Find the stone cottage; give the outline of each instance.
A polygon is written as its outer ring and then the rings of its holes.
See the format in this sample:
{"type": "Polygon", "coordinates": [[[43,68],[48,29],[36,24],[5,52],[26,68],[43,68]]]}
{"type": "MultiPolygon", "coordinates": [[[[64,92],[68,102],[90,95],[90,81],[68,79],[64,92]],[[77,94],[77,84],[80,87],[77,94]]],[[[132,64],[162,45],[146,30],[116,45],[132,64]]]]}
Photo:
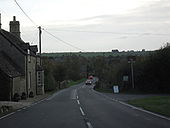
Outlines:
{"type": "Polygon", "coordinates": [[[30,45],[30,44],[23,41],[20,36],[20,25],[19,21],[16,21],[16,17],[14,16],[12,21],[10,21],[10,32],[4,31],[6,30],[1,29],[1,24],[0,27],[0,101],[5,100],[11,100],[17,95],[21,96],[21,98],[24,94],[26,97],[32,97],[35,95],[39,95],[44,94],[44,77],[43,68],[41,67],[40,60],[40,56],[37,55],[38,50],[37,45],[30,45]]]}

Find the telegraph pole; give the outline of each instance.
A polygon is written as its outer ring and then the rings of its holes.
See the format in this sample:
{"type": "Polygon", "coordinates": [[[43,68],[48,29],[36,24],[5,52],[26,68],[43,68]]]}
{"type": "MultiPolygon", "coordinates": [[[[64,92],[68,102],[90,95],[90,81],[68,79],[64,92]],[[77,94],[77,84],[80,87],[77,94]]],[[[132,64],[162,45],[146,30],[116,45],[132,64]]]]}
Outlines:
{"type": "Polygon", "coordinates": [[[0,31],[1,29],[1,24],[2,26],[1,21],[1,12],[0,15],[0,31]]]}
{"type": "Polygon", "coordinates": [[[41,56],[41,37],[42,33],[41,26],[38,27],[39,31],[39,50],[40,62],[40,67],[42,65],[41,56]]]}
{"type": "Polygon", "coordinates": [[[133,63],[134,63],[133,59],[130,60],[131,66],[131,71],[132,83],[132,88],[134,89],[135,88],[134,81],[134,74],[133,63]]]}
{"type": "Polygon", "coordinates": [[[134,89],[135,88],[134,77],[134,65],[133,65],[136,59],[136,57],[134,56],[129,56],[128,59],[128,63],[130,63],[131,71],[131,78],[132,88],[134,89]]]}

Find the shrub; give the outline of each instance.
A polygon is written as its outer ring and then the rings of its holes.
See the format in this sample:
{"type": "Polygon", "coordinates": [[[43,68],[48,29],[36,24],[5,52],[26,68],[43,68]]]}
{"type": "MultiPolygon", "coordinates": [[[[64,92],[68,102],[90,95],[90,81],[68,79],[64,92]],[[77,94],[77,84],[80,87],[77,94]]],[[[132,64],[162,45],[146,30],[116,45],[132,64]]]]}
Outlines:
{"type": "Polygon", "coordinates": [[[19,94],[17,93],[15,93],[13,97],[13,101],[18,102],[21,98],[19,94]]]}
{"type": "Polygon", "coordinates": [[[29,97],[32,98],[34,97],[34,95],[32,91],[29,93],[29,97]]]}
{"type": "Polygon", "coordinates": [[[26,93],[24,91],[21,96],[22,101],[23,100],[26,100],[27,96],[26,98],[26,93]]]}

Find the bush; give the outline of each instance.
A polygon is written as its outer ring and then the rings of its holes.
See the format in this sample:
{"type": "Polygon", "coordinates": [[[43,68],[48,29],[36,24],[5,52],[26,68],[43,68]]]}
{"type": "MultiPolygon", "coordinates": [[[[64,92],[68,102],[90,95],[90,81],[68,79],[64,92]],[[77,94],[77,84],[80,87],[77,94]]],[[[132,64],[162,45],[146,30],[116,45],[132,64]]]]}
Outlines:
{"type": "Polygon", "coordinates": [[[17,93],[15,93],[13,97],[13,101],[18,102],[21,98],[19,94],[17,93]]]}
{"type": "Polygon", "coordinates": [[[23,100],[26,100],[27,97],[25,92],[23,92],[21,96],[22,101],[23,100]]]}
{"type": "Polygon", "coordinates": [[[34,97],[34,95],[32,91],[29,93],[29,97],[32,98],[34,97]]]}

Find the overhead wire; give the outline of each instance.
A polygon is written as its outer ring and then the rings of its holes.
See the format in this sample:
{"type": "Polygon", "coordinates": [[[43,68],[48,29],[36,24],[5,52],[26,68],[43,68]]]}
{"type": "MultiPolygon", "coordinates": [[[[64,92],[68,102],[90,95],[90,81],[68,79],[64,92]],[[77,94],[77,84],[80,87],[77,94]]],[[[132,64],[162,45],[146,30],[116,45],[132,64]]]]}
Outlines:
{"type": "Polygon", "coordinates": [[[37,27],[38,27],[38,26],[27,14],[22,8],[17,1],[18,0],[14,0],[14,1],[20,9],[29,20],[37,27]]]}
{"type": "MultiPolygon", "coordinates": [[[[51,33],[44,28],[41,29],[43,30],[51,36],[57,40],[69,46],[74,48],[75,49],[79,50],[84,51],[84,50],[77,47],[65,41],[51,33]]],[[[14,0],[14,1],[20,9],[25,15],[32,23],[33,24],[37,27],[39,27],[27,14],[19,4],[17,1],[18,0],[14,0]]]]}
{"type": "Polygon", "coordinates": [[[58,40],[62,42],[67,45],[69,45],[69,46],[74,48],[78,50],[84,51],[84,50],[77,47],[65,41],[51,33],[43,28],[41,29],[45,31],[45,32],[53,37],[58,40]]]}
{"type": "Polygon", "coordinates": [[[107,34],[122,35],[142,35],[147,36],[151,35],[156,36],[170,36],[170,33],[148,33],[150,32],[146,33],[134,33],[136,32],[130,33],[131,32],[127,33],[129,32],[124,33],[118,32],[113,32],[109,31],[111,32],[107,31],[90,31],[76,30],[56,30],[54,31],[65,32],[75,32],[88,33],[92,33],[103,34],[107,34]]]}
{"type": "Polygon", "coordinates": [[[53,34],[44,28],[41,29],[45,32],[46,32],[46,33],[54,38],[59,41],[75,49],[80,50],[85,52],[86,51],[78,47],[73,45],[70,43],[67,42],[69,41],[66,41],[53,34]]]}
{"type": "MultiPolygon", "coordinates": [[[[92,33],[107,34],[123,35],[141,35],[146,36],[150,35],[159,36],[169,36],[170,34],[170,33],[165,34],[157,33],[122,33],[114,32],[98,31],[90,31],[74,30],[56,30],[54,31],[59,31],[74,32],[81,32],[92,33]]],[[[62,39],[53,34],[46,29],[44,28],[41,29],[45,31],[43,32],[47,32],[46,33],[54,38],[59,41],[69,46],[74,48],[75,49],[79,50],[84,51],[84,50],[75,46],[71,44],[66,41],[65,41],[62,39]]],[[[31,19],[24,10],[19,4],[17,1],[18,0],[14,0],[14,1],[20,9],[24,14],[32,23],[33,24],[37,27],[39,26],[34,22],[35,21],[31,19]]]]}

